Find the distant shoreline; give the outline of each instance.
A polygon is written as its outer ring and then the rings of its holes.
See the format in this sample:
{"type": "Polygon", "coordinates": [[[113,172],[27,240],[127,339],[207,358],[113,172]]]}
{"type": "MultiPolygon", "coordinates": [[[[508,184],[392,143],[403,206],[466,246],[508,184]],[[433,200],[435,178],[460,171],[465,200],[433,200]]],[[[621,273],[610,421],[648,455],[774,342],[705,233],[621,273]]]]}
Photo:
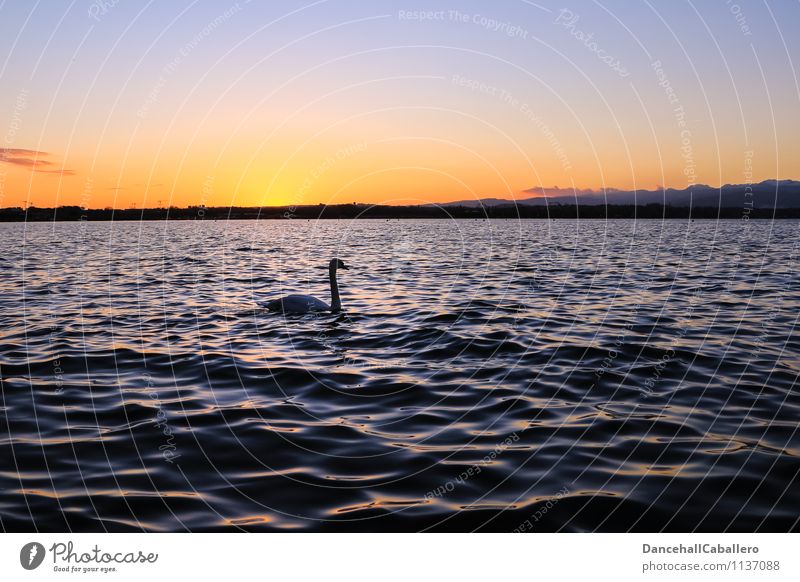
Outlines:
{"type": "Polygon", "coordinates": [[[83,209],[73,206],[53,208],[0,208],[0,222],[150,221],[155,220],[260,220],[391,219],[481,219],[485,218],[520,219],[605,219],[628,218],[653,219],[800,219],[800,208],[701,207],[667,206],[659,204],[637,205],[562,205],[536,206],[512,205],[479,207],[457,206],[390,206],[359,204],[344,205],[283,207],[212,207],[192,206],[184,208],[112,209],[83,209]]]}

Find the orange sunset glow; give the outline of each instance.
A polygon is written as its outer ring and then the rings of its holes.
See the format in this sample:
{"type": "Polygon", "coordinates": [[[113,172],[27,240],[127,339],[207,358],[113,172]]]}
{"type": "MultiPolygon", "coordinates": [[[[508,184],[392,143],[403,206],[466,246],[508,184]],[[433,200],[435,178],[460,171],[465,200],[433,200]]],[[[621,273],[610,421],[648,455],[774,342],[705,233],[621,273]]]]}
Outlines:
{"type": "MultiPolygon", "coordinates": [[[[786,57],[780,44],[764,44],[758,57],[744,60],[729,75],[720,54],[705,51],[716,43],[732,55],[747,53],[741,35],[720,25],[714,36],[689,34],[681,46],[657,26],[646,49],[595,6],[582,16],[585,23],[591,15],[596,41],[625,66],[598,67],[576,24],[555,10],[548,19],[533,18],[524,4],[498,8],[497,21],[526,22],[526,28],[497,35],[480,23],[440,15],[429,19],[379,4],[367,15],[348,7],[307,9],[272,24],[268,8],[247,3],[225,9],[208,4],[187,12],[163,5],[152,14],[119,4],[95,17],[70,13],[45,47],[28,46],[38,27],[50,26],[47,17],[25,21],[23,8],[8,8],[0,26],[8,39],[12,28],[21,29],[21,45],[9,49],[0,92],[7,128],[0,165],[0,206],[152,207],[173,205],[250,206],[361,202],[387,204],[442,202],[490,197],[513,199],[532,188],[643,189],[743,182],[747,152],[752,152],[751,180],[797,177],[800,113],[790,103],[796,88],[780,68],[786,57]],[[147,26],[156,20],[175,22],[166,36],[147,26]],[[692,47],[690,60],[680,47],[692,47]]],[[[661,15],[645,8],[629,14],[633,23],[645,28],[661,15]]]]}

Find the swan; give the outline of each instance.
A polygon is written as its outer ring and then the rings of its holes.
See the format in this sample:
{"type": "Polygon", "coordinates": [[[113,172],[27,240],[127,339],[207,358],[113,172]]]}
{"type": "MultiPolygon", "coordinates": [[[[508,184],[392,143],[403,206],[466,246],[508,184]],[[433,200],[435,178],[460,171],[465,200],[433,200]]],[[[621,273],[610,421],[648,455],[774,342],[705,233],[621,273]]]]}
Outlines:
{"type": "Polygon", "coordinates": [[[334,313],[341,311],[341,303],[336,275],[338,269],[348,270],[349,268],[339,258],[333,258],[329,264],[329,276],[331,291],[331,306],[317,298],[310,295],[302,295],[296,294],[287,296],[267,302],[264,307],[270,311],[288,313],[305,313],[327,311],[334,313]]]}

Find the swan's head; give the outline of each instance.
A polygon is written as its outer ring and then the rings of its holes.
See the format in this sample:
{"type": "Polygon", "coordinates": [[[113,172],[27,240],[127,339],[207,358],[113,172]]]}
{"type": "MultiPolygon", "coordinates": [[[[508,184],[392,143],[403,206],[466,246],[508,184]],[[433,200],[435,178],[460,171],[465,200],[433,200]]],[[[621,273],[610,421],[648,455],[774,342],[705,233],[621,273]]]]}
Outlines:
{"type": "Polygon", "coordinates": [[[349,270],[349,267],[345,265],[343,261],[337,258],[335,258],[330,261],[329,268],[332,271],[339,269],[349,270]]]}

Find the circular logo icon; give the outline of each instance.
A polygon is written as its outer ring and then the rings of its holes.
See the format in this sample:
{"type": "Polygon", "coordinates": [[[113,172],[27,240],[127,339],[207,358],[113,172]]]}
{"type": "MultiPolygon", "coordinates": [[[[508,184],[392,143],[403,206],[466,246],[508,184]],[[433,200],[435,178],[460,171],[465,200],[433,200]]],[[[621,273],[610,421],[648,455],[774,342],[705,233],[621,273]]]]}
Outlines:
{"type": "Polygon", "coordinates": [[[30,542],[23,546],[20,552],[20,562],[23,568],[27,570],[32,570],[41,565],[45,557],[45,549],[43,545],[37,542],[30,542]]]}

